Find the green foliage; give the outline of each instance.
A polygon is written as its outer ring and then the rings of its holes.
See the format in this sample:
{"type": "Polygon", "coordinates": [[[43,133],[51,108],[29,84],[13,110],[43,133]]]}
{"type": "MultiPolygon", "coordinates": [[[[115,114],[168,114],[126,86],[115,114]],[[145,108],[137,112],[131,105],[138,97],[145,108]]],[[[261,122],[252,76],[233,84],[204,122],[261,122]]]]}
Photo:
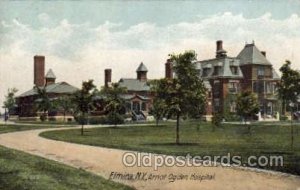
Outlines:
{"type": "Polygon", "coordinates": [[[288,117],[284,115],[281,115],[280,117],[280,121],[287,121],[288,119],[288,117]]]}
{"type": "Polygon", "coordinates": [[[109,87],[103,87],[100,93],[102,95],[105,97],[105,109],[109,116],[108,117],[110,118],[109,121],[113,121],[115,118],[115,122],[112,122],[116,125],[120,123],[123,123],[124,121],[122,122],[119,114],[120,114],[121,111],[124,110],[125,105],[125,101],[123,97],[121,96],[127,92],[126,88],[122,87],[120,87],[118,83],[114,83],[109,87]]]}
{"type": "Polygon", "coordinates": [[[220,125],[221,127],[221,123],[223,119],[223,115],[220,113],[214,113],[212,118],[212,122],[213,126],[219,127],[220,125]]]}
{"type": "Polygon", "coordinates": [[[92,124],[116,124],[114,123],[119,124],[123,124],[124,122],[124,117],[120,114],[115,114],[117,115],[112,114],[108,114],[108,115],[99,116],[95,117],[92,117],[89,119],[89,123],[92,124]]]}
{"type": "Polygon", "coordinates": [[[62,96],[58,98],[58,99],[54,101],[54,107],[58,110],[62,112],[64,116],[64,120],[65,122],[65,117],[67,113],[73,113],[74,111],[74,105],[71,99],[71,97],[66,95],[67,96],[62,96]]]}
{"type": "Polygon", "coordinates": [[[165,102],[166,101],[159,97],[154,97],[153,101],[153,105],[151,109],[150,110],[150,114],[154,116],[156,120],[156,125],[158,125],[159,120],[160,120],[166,115],[167,111],[167,106],[165,102]]]}
{"type": "Polygon", "coordinates": [[[47,113],[52,107],[53,109],[53,105],[50,99],[46,90],[46,86],[42,87],[35,86],[36,91],[37,89],[38,98],[35,102],[38,111],[42,111],[43,112],[40,118],[41,121],[45,121],[47,118],[47,113]]]}
{"type": "Polygon", "coordinates": [[[88,120],[86,116],[83,116],[82,114],[78,114],[74,116],[75,121],[79,124],[82,125],[86,125],[88,120]]]}
{"type": "Polygon", "coordinates": [[[124,122],[124,117],[120,114],[119,113],[113,114],[112,113],[107,115],[107,119],[105,124],[115,124],[113,125],[119,124],[123,124],[124,122]]]}
{"type": "Polygon", "coordinates": [[[160,105],[165,104],[167,109],[166,111],[168,118],[174,116],[175,116],[177,121],[176,126],[176,143],[179,144],[179,128],[180,118],[183,116],[192,116],[199,115],[203,113],[206,100],[206,90],[202,81],[199,77],[198,72],[194,63],[196,59],[196,55],[194,51],[186,51],[185,53],[176,55],[176,54],[170,55],[170,59],[173,64],[173,68],[176,77],[173,79],[165,79],[157,80],[154,85],[154,92],[156,96],[156,101],[158,101],[160,105]]]}
{"type": "Polygon", "coordinates": [[[285,114],[287,104],[291,102],[293,103],[296,102],[298,95],[299,97],[300,91],[300,75],[299,71],[295,70],[291,68],[291,62],[288,60],[286,60],[286,63],[281,66],[280,70],[282,74],[280,83],[279,84],[278,93],[279,97],[282,101],[282,114],[285,114]]]}
{"type": "Polygon", "coordinates": [[[9,111],[7,112],[11,112],[11,111],[14,107],[16,103],[15,97],[15,93],[16,94],[18,90],[15,88],[11,88],[13,89],[8,89],[7,95],[5,97],[5,101],[3,102],[4,108],[5,108],[9,111]]]}
{"type": "Polygon", "coordinates": [[[238,94],[237,101],[237,113],[246,120],[254,117],[259,111],[259,105],[257,95],[249,91],[245,91],[238,94]]]}
{"type": "Polygon", "coordinates": [[[176,55],[175,54],[171,55],[171,61],[174,62],[173,67],[176,77],[173,81],[171,92],[171,95],[174,95],[170,102],[171,106],[175,112],[175,115],[189,115],[191,116],[197,114],[199,115],[203,113],[206,100],[206,90],[204,86],[203,81],[199,78],[199,74],[194,63],[196,59],[196,55],[194,51],[186,51],[185,53],[176,55]]]}
{"type": "Polygon", "coordinates": [[[91,117],[89,120],[89,123],[93,125],[96,124],[106,124],[107,122],[107,116],[104,115],[104,116],[91,117]]]}
{"type": "Polygon", "coordinates": [[[93,84],[93,80],[88,80],[90,81],[84,82],[82,84],[82,89],[79,90],[75,92],[71,98],[71,100],[74,106],[74,115],[76,119],[82,126],[81,131],[82,136],[83,134],[83,127],[87,120],[88,112],[93,110],[93,98],[95,94],[95,85],[93,84]]]}
{"type": "Polygon", "coordinates": [[[43,123],[47,118],[48,117],[44,114],[41,114],[43,115],[40,115],[40,119],[43,123]]]}

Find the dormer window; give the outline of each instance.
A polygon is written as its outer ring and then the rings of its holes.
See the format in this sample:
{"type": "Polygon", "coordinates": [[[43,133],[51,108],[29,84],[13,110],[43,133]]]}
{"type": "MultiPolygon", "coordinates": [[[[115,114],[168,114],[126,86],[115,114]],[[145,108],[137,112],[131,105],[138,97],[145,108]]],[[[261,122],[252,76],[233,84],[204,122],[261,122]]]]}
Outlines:
{"type": "Polygon", "coordinates": [[[210,69],[211,68],[204,68],[202,73],[202,77],[207,77],[209,75],[210,69]]]}
{"type": "Polygon", "coordinates": [[[230,69],[233,75],[238,75],[238,67],[236,66],[230,66],[230,69]]]}
{"type": "Polygon", "coordinates": [[[220,75],[221,73],[221,66],[215,66],[214,69],[213,75],[220,75]]]}

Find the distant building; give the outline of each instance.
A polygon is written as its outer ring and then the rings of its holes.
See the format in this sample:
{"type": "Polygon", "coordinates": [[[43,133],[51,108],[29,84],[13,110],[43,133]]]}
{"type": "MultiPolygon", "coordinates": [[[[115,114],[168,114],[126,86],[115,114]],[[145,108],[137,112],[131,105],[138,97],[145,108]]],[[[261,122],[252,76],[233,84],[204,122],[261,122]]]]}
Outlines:
{"type": "Polygon", "coordinates": [[[197,61],[196,64],[199,71],[199,76],[203,79],[208,91],[207,95],[208,99],[206,118],[214,112],[220,112],[225,115],[236,114],[236,97],[239,92],[249,90],[257,94],[260,105],[260,111],[257,117],[260,120],[267,119],[271,120],[278,119],[279,103],[276,96],[278,83],[280,82],[280,78],[266,57],[266,52],[260,52],[254,43],[246,44],[243,50],[235,57],[231,57],[227,56],[227,52],[223,49],[223,45],[222,41],[217,41],[216,53],[216,57],[212,59],[197,61]]]}
{"type": "MultiPolygon", "coordinates": [[[[260,111],[257,116],[257,120],[272,120],[279,119],[279,102],[277,96],[277,88],[280,78],[266,57],[266,52],[259,51],[254,42],[250,44],[246,44],[242,51],[235,57],[229,57],[223,47],[223,41],[217,41],[216,46],[216,54],[215,58],[195,62],[197,68],[207,90],[207,103],[205,112],[203,117],[207,120],[211,120],[213,113],[222,113],[226,119],[236,115],[236,102],[237,94],[243,91],[249,90],[257,94],[260,105],[260,111]]],[[[45,76],[45,56],[34,56],[34,87],[26,92],[17,97],[18,111],[20,119],[35,119],[39,117],[39,113],[35,107],[38,97],[36,87],[45,87],[50,99],[54,100],[62,96],[67,96],[79,89],[64,82],[56,83],[56,77],[54,72],[50,69],[45,76]]],[[[147,78],[148,68],[141,62],[136,71],[136,78],[121,78],[118,82],[120,86],[127,88],[127,93],[122,95],[126,102],[126,106],[123,113],[131,114],[136,119],[145,119],[151,109],[154,95],[150,90],[149,79],[147,78]]],[[[97,109],[91,112],[91,115],[96,116],[105,114],[104,105],[104,97],[97,96],[94,100],[95,105],[97,109]]],[[[165,64],[165,78],[175,78],[173,70],[173,64],[169,58],[165,64]]],[[[106,87],[110,87],[112,80],[112,69],[104,69],[104,82],[106,87]]],[[[63,114],[58,110],[50,110],[47,116],[58,118],[63,114]]]]}
{"type": "MultiPolygon", "coordinates": [[[[39,119],[40,112],[37,111],[36,104],[39,100],[37,90],[36,88],[43,88],[45,87],[48,94],[50,100],[54,100],[58,98],[63,96],[67,96],[75,92],[75,91],[79,89],[65,82],[60,82],[56,83],[56,77],[51,68],[45,76],[45,56],[34,56],[34,84],[33,88],[23,93],[16,98],[18,109],[17,107],[19,118],[22,120],[27,120],[25,119],[32,120],[39,119]]],[[[63,114],[58,110],[49,110],[48,115],[49,118],[62,118],[63,114]]],[[[68,118],[73,118],[70,114],[68,118]]]]}
{"type": "MultiPolygon", "coordinates": [[[[141,119],[146,119],[147,116],[150,110],[152,103],[153,96],[150,91],[150,85],[148,84],[149,80],[147,77],[148,68],[142,63],[141,62],[136,71],[138,77],[134,78],[121,78],[118,82],[120,86],[125,88],[127,89],[127,93],[122,95],[126,102],[126,113],[132,114],[134,118],[135,117],[141,119]]],[[[106,87],[110,85],[111,81],[112,74],[112,70],[110,69],[105,69],[105,77],[104,81],[106,87]]]]}

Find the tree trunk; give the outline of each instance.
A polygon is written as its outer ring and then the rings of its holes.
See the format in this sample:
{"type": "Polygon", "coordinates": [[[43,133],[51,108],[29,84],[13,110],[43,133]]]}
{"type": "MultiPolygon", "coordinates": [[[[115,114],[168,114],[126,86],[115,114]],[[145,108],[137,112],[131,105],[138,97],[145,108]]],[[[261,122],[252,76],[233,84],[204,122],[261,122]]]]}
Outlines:
{"type": "Polygon", "coordinates": [[[82,122],[81,131],[81,135],[83,135],[84,131],[85,115],[86,114],[82,113],[82,122]]]}
{"type": "Polygon", "coordinates": [[[156,126],[158,126],[159,120],[160,119],[156,119],[156,126]]]}
{"type": "Polygon", "coordinates": [[[7,109],[5,107],[5,112],[4,117],[5,125],[7,125],[7,121],[8,119],[7,114],[8,116],[7,109]]]}
{"type": "Polygon", "coordinates": [[[292,124],[293,119],[291,115],[291,150],[293,150],[294,138],[294,133],[293,130],[294,132],[293,122],[292,124]]]}
{"type": "Polygon", "coordinates": [[[286,103],[284,99],[282,102],[282,115],[285,115],[286,113],[286,103]]]}
{"type": "Polygon", "coordinates": [[[46,119],[46,110],[44,110],[43,114],[44,120],[42,122],[46,121],[47,117],[46,119]]]}
{"type": "Polygon", "coordinates": [[[64,122],[65,124],[66,116],[66,112],[64,110],[64,120],[63,118],[64,122]]]}
{"type": "Polygon", "coordinates": [[[116,112],[114,112],[114,127],[117,127],[116,116],[116,112]]]}
{"type": "Polygon", "coordinates": [[[176,144],[180,144],[179,129],[180,115],[181,114],[177,114],[177,118],[175,119],[177,119],[176,126],[176,144]]]}

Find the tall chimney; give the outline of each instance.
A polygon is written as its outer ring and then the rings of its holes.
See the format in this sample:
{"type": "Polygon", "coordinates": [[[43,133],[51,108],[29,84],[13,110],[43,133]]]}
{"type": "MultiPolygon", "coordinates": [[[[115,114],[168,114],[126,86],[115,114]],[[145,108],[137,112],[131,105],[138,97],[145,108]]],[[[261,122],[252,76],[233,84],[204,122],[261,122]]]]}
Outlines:
{"type": "Polygon", "coordinates": [[[106,69],[104,70],[105,72],[105,78],[104,79],[105,87],[108,87],[110,85],[112,76],[112,69],[106,69]]]}
{"type": "Polygon", "coordinates": [[[216,40],[216,58],[220,58],[228,56],[225,54],[227,53],[223,48],[223,44],[222,40],[218,40],[217,42],[216,40]]]}
{"type": "Polygon", "coordinates": [[[40,56],[36,55],[35,57],[34,55],[34,85],[38,86],[40,87],[45,85],[45,56],[40,56]]]}
{"type": "Polygon", "coordinates": [[[266,56],[266,51],[261,51],[261,53],[265,58],[266,56]]]}
{"type": "Polygon", "coordinates": [[[167,62],[165,64],[165,78],[170,79],[174,78],[173,77],[173,72],[172,63],[170,59],[167,59],[167,62]]]}
{"type": "Polygon", "coordinates": [[[216,52],[221,51],[219,50],[223,50],[223,44],[222,40],[218,40],[216,43],[216,52]]]}

